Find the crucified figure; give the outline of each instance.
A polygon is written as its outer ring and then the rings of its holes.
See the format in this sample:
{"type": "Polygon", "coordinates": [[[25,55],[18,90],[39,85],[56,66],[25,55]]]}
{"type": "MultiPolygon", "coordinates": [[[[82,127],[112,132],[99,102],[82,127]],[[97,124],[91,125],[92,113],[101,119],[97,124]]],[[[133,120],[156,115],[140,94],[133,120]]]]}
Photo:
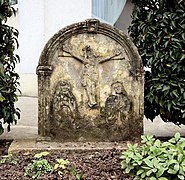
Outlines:
{"type": "Polygon", "coordinates": [[[85,90],[87,95],[88,101],[88,106],[91,108],[97,105],[97,94],[96,90],[98,81],[98,74],[99,76],[98,69],[98,64],[111,60],[120,60],[125,59],[124,57],[120,57],[120,54],[121,56],[122,52],[115,52],[112,56],[102,57],[96,56],[92,48],[88,45],[87,45],[81,50],[83,51],[83,55],[82,58],[80,58],[76,56],[71,52],[70,51],[68,47],[64,46],[63,47],[63,52],[64,52],[70,55],[70,57],[72,57],[80,61],[83,65],[82,72],[81,83],[85,90]]]}

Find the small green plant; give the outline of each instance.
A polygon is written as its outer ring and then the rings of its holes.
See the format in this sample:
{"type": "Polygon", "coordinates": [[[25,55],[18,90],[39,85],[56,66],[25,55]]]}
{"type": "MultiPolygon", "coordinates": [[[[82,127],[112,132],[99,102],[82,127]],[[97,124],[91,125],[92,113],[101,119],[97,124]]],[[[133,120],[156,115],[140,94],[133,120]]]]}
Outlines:
{"type": "Polygon", "coordinates": [[[30,162],[25,169],[25,176],[28,176],[33,178],[34,179],[38,178],[43,174],[48,172],[52,172],[53,170],[52,166],[51,166],[47,160],[43,158],[45,156],[49,154],[48,152],[40,152],[42,153],[35,154],[34,158],[36,158],[36,160],[33,160],[31,164],[30,162]]]}
{"type": "Polygon", "coordinates": [[[134,180],[143,180],[141,179],[148,180],[184,180],[185,174],[185,138],[180,137],[180,133],[176,133],[175,136],[166,142],[162,142],[159,140],[152,137],[154,136],[141,136],[142,140],[141,142],[141,146],[128,144],[128,148],[127,151],[123,152],[121,158],[123,159],[121,163],[122,168],[131,176],[135,177],[134,180]]]}
{"type": "Polygon", "coordinates": [[[84,173],[82,172],[79,174],[76,168],[77,167],[72,166],[71,168],[71,172],[72,176],[76,178],[78,180],[82,180],[83,178],[84,173]]]}
{"type": "Polygon", "coordinates": [[[58,172],[59,176],[62,176],[63,172],[66,167],[67,164],[68,166],[69,162],[67,159],[65,160],[61,158],[62,159],[56,159],[57,162],[54,166],[53,170],[57,172],[58,172]]]}
{"type": "Polygon", "coordinates": [[[13,158],[13,155],[11,154],[7,154],[9,155],[2,156],[2,159],[0,159],[0,164],[10,163],[11,164],[16,165],[18,162],[18,160],[13,158]]]}

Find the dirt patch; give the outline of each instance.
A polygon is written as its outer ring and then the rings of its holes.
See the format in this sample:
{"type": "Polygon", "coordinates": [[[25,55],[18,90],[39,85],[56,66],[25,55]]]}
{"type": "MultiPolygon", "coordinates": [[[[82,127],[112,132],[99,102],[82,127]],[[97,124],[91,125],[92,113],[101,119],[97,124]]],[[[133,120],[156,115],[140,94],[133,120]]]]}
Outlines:
{"type": "MultiPolygon", "coordinates": [[[[69,148],[69,150],[48,150],[49,154],[45,157],[48,161],[53,167],[56,163],[56,159],[68,159],[70,163],[66,167],[66,169],[59,174],[58,172],[47,173],[41,176],[39,179],[48,180],[48,179],[55,180],[74,180],[78,178],[72,172],[72,168],[76,170],[77,175],[83,174],[81,179],[90,180],[94,180],[98,179],[103,180],[130,180],[130,178],[122,171],[120,163],[122,162],[120,158],[122,150],[116,148],[108,149],[104,149],[101,143],[102,149],[97,150],[98,146],[96,149],[91,150],[83,148],[81,149],[69,148]]],[[[2,163],[3,156],[8,154],[8,149],[12,141],[8,140],[0,140],[0,179],[20,180],[32,179],[31,177],[25,176],[25,169],[29,163],[33,162],[35,154],[42,152],[46,150],[45,146],[43,146],[45,150],[21,150],[13,152],[12,156],[6,156],[8,157],[5,162],[2,163]]],[[[88,144],[91,146],[93,144],[88,144]]]]}
{"type": "MultiPolygon", "coordinates": [[[[88,180],[94,180],[98,179],[103,180],[128,180],[129,178],[122,170],[120,165],[121,159],[120,160],[121,150],[113,149],[110,150],[92,151],[86,150],[77,151],[67,150],[63,151],[57,150],[53,151],[53,150],[49,151],[49,155],[45,157],[52,166],[56,163],[56,159],[62,158],[64,159],[68,159],[70,163],[68,165],[64,171],[60,175],[56,172],[52,173],[48,173],[41,176],[40,179],[50,179],[55,180],[60,179],[65,180],[69,180],[78,179],[72,175],[71,171],[71,167],[75,167],[77,174],[83,173],[83,179],[88,180]]],[[[5,179],[18,180],[22,179],[26,180],[27,179],[31,179],[31,177],[24,176],[25,172],[25,168],[34,158],[33,156],[37,153],[42,151],[23,151],[14,153],[10,160],[4,163],[5,164],[0,164],[0,176],[2,180],[5,179]]]]}

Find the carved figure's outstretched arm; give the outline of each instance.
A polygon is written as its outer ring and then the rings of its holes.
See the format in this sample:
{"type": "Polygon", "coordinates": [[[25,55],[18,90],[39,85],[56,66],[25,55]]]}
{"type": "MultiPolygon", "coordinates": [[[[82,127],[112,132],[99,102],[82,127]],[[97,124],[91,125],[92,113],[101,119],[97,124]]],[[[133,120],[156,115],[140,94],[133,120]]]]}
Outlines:
{"type": "Polygon", "coordinates": [[[63,55],[63,57],[72,57],[81,62],[81,63],[85,62],[83,60],[76,56],[71,52],[67,49],[69,48],[65,46],[63,46],[62,51],[70,55],[71,56],[65,55],[67,56],[63,55]]]}
{"type": "Polygon", "coordinates": [[[115,54],[104,59],[99,59],[99,63],[101,63],[111,60],[121,60],[126,58],[124,57],[118,57],[123,53],[121,52],[117,53],[115,53],[115,54]]]}

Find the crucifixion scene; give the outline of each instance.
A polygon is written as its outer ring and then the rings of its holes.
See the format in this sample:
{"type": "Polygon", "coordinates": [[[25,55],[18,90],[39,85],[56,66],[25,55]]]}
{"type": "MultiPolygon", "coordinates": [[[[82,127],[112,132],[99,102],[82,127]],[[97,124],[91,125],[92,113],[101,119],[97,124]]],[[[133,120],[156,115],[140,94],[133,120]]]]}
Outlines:
{"type": "Polygon", "coordinates": [[[136,72],[141,72],[142,63],[132,44],[126,36],[108,25],[102,24],[96,20],[91,19],[85,22],[70,26],[59,32],[58,36],[54,36],[49,42],[43,51],[39,65],[37,69],[40,86],[39,91],[41,95],[40,102],[40,109],[44,110],[40,114],[43,121],[38,122],[42,130],[40,133],[44,135],[48,134],[53,140],[64,142],[78,142],[109,141],[113,142],[137,136],[142,130],[141,116],[143,101],[143,77],[136,72]]]}
{"type": "Polygon", "coordinates": [[[85,89],[88,101],[88,106],[91,108],[96,108],[94,107],[98,106],[97,93],[97,89],[99,81],[99,74],[98,65],[111,60],[118,60],[116,61],[124,60],[125,58],[122,53],[119,49],[114,51],[112,54],[105,57],[102,57],[96,54],[95,50],[89,45],[85,45],[82,49],[82,56],[80,57],[75,55],[68,46],[64,45],[62,48],[63,53],[63,57],[72,57],[79,61],[84,65],[82,65],[81,78],[81,84],[84,88],[85,89]]]}

